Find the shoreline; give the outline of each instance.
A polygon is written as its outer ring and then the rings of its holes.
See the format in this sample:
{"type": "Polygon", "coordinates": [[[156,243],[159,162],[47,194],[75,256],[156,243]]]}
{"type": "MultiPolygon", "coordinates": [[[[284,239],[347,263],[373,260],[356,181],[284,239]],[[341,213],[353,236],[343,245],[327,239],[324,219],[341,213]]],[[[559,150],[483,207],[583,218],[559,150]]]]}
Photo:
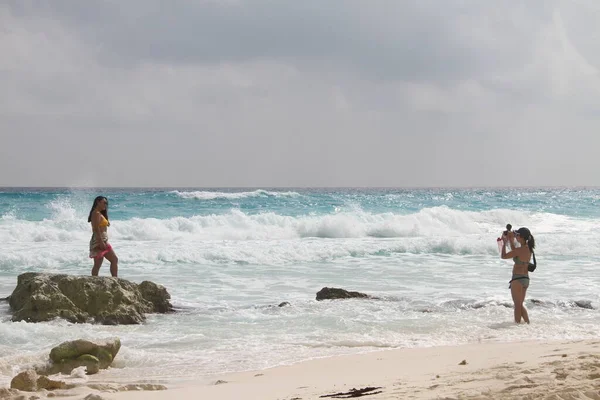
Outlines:
{"type": "Polygon", "coordinates": [[[217,375],[190,381],[168,384],[165,391],[127,391],[115,393],[88,391],[86,395],[93,393],[107,400],[139,400],[204,399],[219,400],[258,399],[262,400],[338,398],[362,397],[352,390],[365,390],[364,395],[371,399],[520,399],[525,397],[533,399],[600,399],[600,338],[596,340],[556,341],[493,342],[423,348],[410,348],[378,351],[353,355],[337,356],[310,360],[291,365],[274,367],[269,369],[217,375]]]}

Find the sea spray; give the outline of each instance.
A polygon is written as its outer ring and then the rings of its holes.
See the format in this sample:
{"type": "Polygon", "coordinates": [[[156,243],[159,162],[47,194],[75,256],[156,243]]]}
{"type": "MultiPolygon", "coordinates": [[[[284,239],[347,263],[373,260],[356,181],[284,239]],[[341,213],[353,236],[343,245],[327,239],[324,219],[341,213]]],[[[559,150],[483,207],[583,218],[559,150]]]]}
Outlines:
{"type": "MultiPolygon", "coordinates": [[[[597,268],[600,250],[592,244],[600,240],[598,190],[570,189],[482,189],[460,190],[438,189],[188,189],[6,189],[0,192],[0,298],[12,293],[19,273],[30,271],[89,275],[91,268],[87,246],[92,231],[86,220],[94,197],[100,194],[109,197],[110,239],[120,259],[120,275],[137,283],[147,279],[167,286],[178,313],[166,316],[150,316],[146,324],[133,329],[51,321],[43,324],[11,323],[7,302],[0,302],[0,384],[8,383],[14,371],[43,357],[52,345],[74,338],[95,339],[119,335],[124,345],[111,370],[102,378],[111,380],[193,378],[221,372],[270,367],[316,357],[370,351],[385,348],[445,345],[484,341],[510,341],[530,337],[541,339],[573,339],[594,337],[600,329],[600,273],[597,268]],[[512,323],[511,297],[508,288],[512,264],[499,258],[496,239],[507,223],[530,228],[535,236],[539,268],[532,275],[526,303],[533,324],[516,328],[512,323]],[[326,285],[375,295],[379,299],[315,302],[315,293],[326,285]],[[276,307],[285,300],[287,307],[276,307]]],[[[107,264],[99,272],[108,275],[107,264]]]]}

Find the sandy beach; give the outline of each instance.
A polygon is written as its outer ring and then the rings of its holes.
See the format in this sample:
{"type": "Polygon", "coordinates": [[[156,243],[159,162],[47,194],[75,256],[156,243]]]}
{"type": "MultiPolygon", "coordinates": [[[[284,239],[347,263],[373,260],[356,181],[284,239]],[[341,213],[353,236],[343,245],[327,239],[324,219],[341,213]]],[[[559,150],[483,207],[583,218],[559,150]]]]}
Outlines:
{"type": "Polygon", "coordinates": [[[351,389],[378,388],[369,392],[371,399],[402,399],[406,398],[423,399],[477,399],[482,398],[505,399],[588,399],[600,399],[600,341],[544,343],[529,342],[502,344],[479,344],[459,346],[397,350],[308,361],[300,364],[261,371],[220,376],[209,384],[176,388],[162,392],[119,393],[106,397],[115,399],[232,399],[294,399],[349,398],[351,389]],[[331,396],[339,393],[349,393],[345,395],[331,396]]]}
{"type": "Polygon", "coordinates": [[[600,340],[588,341],[559,342],[483,343],[457,346],[403,349],[320,359],[264,370],[214,376],[202,381],[168,385],[168,390],[109,392],[80,388],[48,396],[49,393],[35,393],[41,397],[63,395],[78,399],[135,400],[209,399],[218,400],[255,399],[260,400],[295,400],[366,397],[374,399],[600,399],[600,340]]]}

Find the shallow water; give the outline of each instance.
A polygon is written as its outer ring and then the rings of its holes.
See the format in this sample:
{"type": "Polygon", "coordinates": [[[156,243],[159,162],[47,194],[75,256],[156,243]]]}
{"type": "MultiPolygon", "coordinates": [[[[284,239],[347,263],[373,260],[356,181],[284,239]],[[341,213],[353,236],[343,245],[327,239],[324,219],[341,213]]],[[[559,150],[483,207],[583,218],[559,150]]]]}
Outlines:
{"type": "MultiPolygon", "coordinates": [[[[400,347],[430,346],[486,341],[516,341],[526,339],[579,339],[596,337],[600,327],[598,311],[578,307],[574,301],[589,301],[596,309],[600,304],[599,239],[598,189],[396,190],[387,189],[301,190],[116,190],[101,192],[109,197],[110,240],[120,259],[120,277],[137,282],[148,279],[166,286],[179,313],[168,315],[151,315],[145,325],[120,327],[70,324],[63,321],[35,324],[10,322],[7,302],[0,302],[0,384],[5,383],[23,366],[46,358],[51,347],[67,339],[119,336],[124,344],[111,370],[102,373],[105,379],[126,380],[133,378],[160,379],[202,377],[220,372],[263,368],[318,357],[400,347]],[[536,239],[539,268],[532,274],[527,304],[532,322],[531,326],[514,326],[508,284],[512,264],[499,259],[496,238],[507,224],[530,227],[536,239]],[[379,300],[315,301],[315,293],[326,285],[374,294],[379,300]],[[285,300],[292,305],[276,307],[285,300]]],[[[90,228],[86,218],[96,190],[0,190],[0,298],[11,294],[19,274],[28,271],[77,274],[89,274],[91,263],[87,256],[90,228]]],[[[100,272],[108,275],[108,264],[100,272]]]]}

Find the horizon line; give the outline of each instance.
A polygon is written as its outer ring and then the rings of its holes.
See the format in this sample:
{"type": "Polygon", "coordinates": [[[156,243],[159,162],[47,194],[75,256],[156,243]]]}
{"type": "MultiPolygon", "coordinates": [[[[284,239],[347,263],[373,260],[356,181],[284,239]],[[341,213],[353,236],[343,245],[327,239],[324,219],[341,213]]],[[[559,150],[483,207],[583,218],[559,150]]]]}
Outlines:
{"type": "Polygon", "coordinates": [[[7,189],[72,189],[79,190],[102,189],[161,189],[165,190],[170,189],[200,189],[204,190],[227,189],[231,190],[242,189],[253,189],[257,190],[262,189],[274,189],[278,190],[283,189],[287,190],[292,189],[406,189],[410,190],[425,189],[600,189],[600,186],[592,185],[576,185],[572,186],[560,185],[518,186],[480,186],[476,185],[472,186],[50,186],[6,186],[0,185],[0,190],[7,189]]]}

